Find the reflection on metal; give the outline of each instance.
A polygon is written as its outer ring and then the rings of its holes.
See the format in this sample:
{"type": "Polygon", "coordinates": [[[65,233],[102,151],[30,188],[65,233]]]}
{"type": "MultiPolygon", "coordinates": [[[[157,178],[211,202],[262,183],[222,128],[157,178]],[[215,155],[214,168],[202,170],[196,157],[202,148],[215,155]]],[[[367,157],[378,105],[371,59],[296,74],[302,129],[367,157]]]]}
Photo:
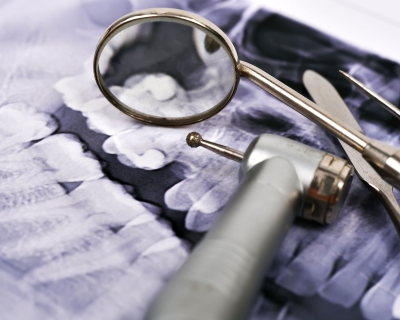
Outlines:
{"type": "Polygon", "coordinates": [[[399,119],[400,119],[400,109],[395,106],[384,98],[364,85],[364,84],[347,73],[341,70],[339,72],[349,81],[352,83],[364,93],[376,101],[388,111],[393,115],[399,119]]]}
{"type": "Polygon", "coordinates": [[[217,26],[205,19],[192,13],[180,10],[168,8],[155,8],[135,12],[121,18],[112,24],[101,38],[95,53],[94,62],[95,79],[101,91],[112,104],[128,115],[138,120],[151,124],[169,126],[187,125],[205,120],[222,110],[229,102],[235,93],[241,76],[245,77],[328,131],[361,153],[364,158],[368,161],[387,182],[400,189],[400,150],[367,137],[362,133],[354,129],[343,121],[333,116],[315,104],[262,70],[248,63],[239,61],[234,46],[226,35],[217,26]],[[205,33],[220,45],[229,56],[235,71],[233,85],[229,93],[218,103],[206,111],[186,117],[158,117],[134,110],[125,105],[113,95],[102,79],[99,67],[100,56],[104,48],[111,38],[128,27],[139,24],[159,21],[180,23],[190,26],[205,33]]]}
{"type": "MultiPolygon", "coordinates": [[[[376,194],[383,204],[388,212],[392,221],[400,235],[400,208],[398,203],[393,194],[393,189],[391,185],[384,181],[368,162],[362,157],[360,153],[356,151],[341,140],[339,140],[348,157],[361,180],[376,194]]],[[[352,114],[339,94],[330,82],[314,71],[307,70],[303,77],[303,81],[310,94],[319,106],[325,109],[344,121],[358,131],[362,132],[361,128],[352,114]]]]}
{"type": "Polygon", "coordinates": [[[197,148],[197,147],[201,146],[207,149],[224,157],[235,161],[240,162],[243,160],[243,153],[234,149],[218,144],[209,141],[203,140],[200,134],[196,132],[193,132],[189,133],[186,139],[188,145],[193,148],[197,148]]]}
{"type": "Polygon", "coordinates": [[[302,217],[308,220],[312,220],[322,224],[331,224],[336,220],[345,201],[349,191],[354,170],[346,161],[331,154],[326,153],[321,160],[315,173],[307,193],[306,204],[303,210],[302,217]]]}
{"type": "Polygon", "coordinates": [[[198,15],[183,10],[168,8],[156,8],[152,9],[147,9],[135,12],[124,16],[117,20],[108,28],[99,41],[94,58],[94,73],[96,82],[104,96],[116,107],[121,111],[135,119],[149,124],[167,126],[178,126],[191,124],[202,121],[214,115],[224,108],[234,96],[239,82],[240,76],[238,69],[239,60],[235,48],[225,33],[214,24],[198,15]],[[152,22],[172,22],[187,25],[204,32],[221,46],[227,53],[235,70],[235,75],[234,84],[226,97],[212,108],[204,112],[192,116],[175,118],[173,117],[159,117],[150,115],[134,110],[117,99],[107,86],[104,81],[101,75],[99,65],[101,55],[108,42],[116,35],[125,29],[135,25],[152,22]]]}

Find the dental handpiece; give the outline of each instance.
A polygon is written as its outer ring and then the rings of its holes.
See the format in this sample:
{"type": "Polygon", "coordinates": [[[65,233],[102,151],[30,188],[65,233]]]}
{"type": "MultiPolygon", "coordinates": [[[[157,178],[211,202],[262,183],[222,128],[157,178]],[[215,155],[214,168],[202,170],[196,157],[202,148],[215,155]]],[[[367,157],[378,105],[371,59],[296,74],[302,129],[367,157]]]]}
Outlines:
{"type": "Polygon", "coordinates": [[[203,140],[198,133],[190,133],[187,138],[188,144],[192,147],[202,146],[230,159],[241,162],[240,175],[241,183],[224,208],[217,220],[183,265],[167,283],[150,307],[146,316],[146,320],[232,320],[247,319],[254,305],[264,276],[296,215],[302,218],[325,224],[333,223],[337,218],[348,192],[353,174],[353,168],[344,160],[335,156],[280,136],[264,134],[255,139],[249,146],[244,154],[231,148],[203,140]]]}

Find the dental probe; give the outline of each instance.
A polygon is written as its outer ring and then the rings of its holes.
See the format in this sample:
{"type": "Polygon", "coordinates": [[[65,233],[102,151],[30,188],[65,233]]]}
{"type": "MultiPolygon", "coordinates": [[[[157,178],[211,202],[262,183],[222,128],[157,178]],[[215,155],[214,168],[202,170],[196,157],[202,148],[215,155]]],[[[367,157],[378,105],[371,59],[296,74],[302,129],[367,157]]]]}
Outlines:
{"type": "Polygon", "coordinates": [[[241,183],[226,205],[211,229],[194,250],[187,260],[165,286],[150,307],[145,319],[150,320],[232,320],[247,319],[255,303],[264,276],[283,240],[295,216],[325,224],[334,223],[345,200],[353,173],[353,168],[344,160],[335,156],[280,136],[264,134],[255,139],[249,146],[244,154],[233,149],[204,140],[198,133],[192,132],[187,137],[187,143],[192,147],[202,146],[230,159],[241,161],[240,174],[241,183]]]}
{"type": "Polygon", "coordinates": [[[341,70],[339,72],[350,82],[352,83],[365,94],[367,95],[377,102],[398,119],[400,119],[400,109],[395,106],[387,100],[366,86],[361,82],[347,73],[341,70]]]}

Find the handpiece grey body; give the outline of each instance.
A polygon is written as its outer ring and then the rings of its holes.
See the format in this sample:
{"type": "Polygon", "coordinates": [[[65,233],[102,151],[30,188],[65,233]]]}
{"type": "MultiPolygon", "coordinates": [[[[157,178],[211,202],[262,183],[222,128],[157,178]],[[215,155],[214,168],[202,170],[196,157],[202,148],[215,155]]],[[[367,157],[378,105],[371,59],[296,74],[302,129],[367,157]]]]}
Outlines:
{"type": "Polygon", "coordinates": [[[250,170],[216,222],[179,271],[166,285],[148,312],[146,319],[150,320],[225,320],[246,319],[253,305],[260,286],[262,277],[273,258],[294,218],[301,207],[302,197],[302,187],[292,164],[286,159],[277,157],[259,163],[250,170]]]}
{"type": "MultiPolygon", "coordinates": [[[[352,174],[352,169],[344,160],[327,158],[326,153],[285,138],[273,135],[262,135],[253,141],[244,155],[229,148],[224,152],[224,146],[214,144],[218,153],[235,160],[243,157],[240,174],[241,184],[232,196],[210,231],[197,246],[184,264],[166,285],[151,306],[146,316],[146,320],[240,320],[247,319],[254,304],[264,276],[296,215],[323,223],[331,223],[332,214],[337,214],[336,205],[343,203],[352,174]],[[311,203],[315,211],[311,210],[304,216],[306,203],[311,203]],[[322,207],[319,198],[325,199],[327,205],[322,207]],[[339,168],[338,173],[332,173],[339,168]]],[[[207,142],[207,148],[212,149],[214,143],[207,142]]]]}

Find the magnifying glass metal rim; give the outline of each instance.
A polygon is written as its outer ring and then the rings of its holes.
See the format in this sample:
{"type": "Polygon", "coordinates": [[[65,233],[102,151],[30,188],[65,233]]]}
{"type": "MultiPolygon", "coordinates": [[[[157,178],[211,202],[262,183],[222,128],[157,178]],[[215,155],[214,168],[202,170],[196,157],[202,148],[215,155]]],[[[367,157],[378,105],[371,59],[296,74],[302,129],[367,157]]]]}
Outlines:
{"type": "Polygon", "coordinates": [[[172,8],[155,8],[135,12],[122,17],[110,26],[100,40],[94,57],[94,72],[96,81],[101,91],[108,100],[121,111],[130,116],[143,122],[156,125],[173,126],[186,125],[202,121],[212,116],[225,107],[234,95],[241,77],[248,79],[286,104],[319,125],[356,150],[360,152],[367,161],[376,168],[383,179],[400,190],[400,150],[369,138],[334,116],[286,85],[264,71],[249,63],[243,61],[239,61],[235,48],[225,33],[212,23],[196,14],[172,8]],[[188,25],[203,31],[217,41],[226,51],[232,62],[235,74],[234,84],[226,97],[218,104],[205,112],[188,117],[176,118],[158,117],[152,116],[133,110],[115,98],[106,86],[101,77],[98,64],[101,53],[107,43],[115,34],[132,25],[154,21],[169,21],[188,25]]]}
{"type": "Polygon", "coordinates": [[[178,126],[187,125],[202,121],[214,115],[220,111],[228,104],[235,94],[240,80],[240,71],[239,67],[240,63],[237,53],[232,43],[222,30],[214,24],[198,15],[182,10],[170,8],[152,8],[150,9],[140,10],[122,17],[113,23],[105,32],[98,43],[95,54],[93,67],[96,82],[99,88],[108,101],[121,111],[135,119],[149,124],[167,126],[178,126]],[[107,87],[102,78],[99,67],[99,62],[102,51],[109,41],[117,34],[125,29],[134,25],[152,22],[161,22],[159,21],[172,22],[188,25],[204,32],[218,42],[228,55],[231,61],[235,76],[232,88],[222,101],[208,110],[191,116],[175,118],[161,117],[153,116],[134,110],[115,97],[107,87]]]}
{"type": "Polygon", "coordinates": [[[246,78],[311,120],[323,127],[361,153],[369,143],[369,139],[340,120],[334,117],[311,101],[262,70],[251,64],[243,61],[239,61],[235,48],[230,40],[223,31],[214,24],[200,16],[187,11],[171,8],[152,8],[133,12],[118,19],[105,31],[99,42],[95,53],[93,66],[96,83],[103,94],[116,108],[135,119],[149,124],[167,126],[178,126],[187,125],[202,121],[214,115],[224,108],[233,97],[236,91],[241,77],[246,78]],[[223,100],[215,106],[205,112],[186,117],[174,118],[152,116],[129,108],[114,96],[105,84],[100,74],[99,65],[100,56],[104,48],[114,35],[133,25],[157,21],[174,22],[191,26],[203,31],[217,41],[226,51],[232,62],[235,74],[234,83],[231,90],[223,100]]]}

